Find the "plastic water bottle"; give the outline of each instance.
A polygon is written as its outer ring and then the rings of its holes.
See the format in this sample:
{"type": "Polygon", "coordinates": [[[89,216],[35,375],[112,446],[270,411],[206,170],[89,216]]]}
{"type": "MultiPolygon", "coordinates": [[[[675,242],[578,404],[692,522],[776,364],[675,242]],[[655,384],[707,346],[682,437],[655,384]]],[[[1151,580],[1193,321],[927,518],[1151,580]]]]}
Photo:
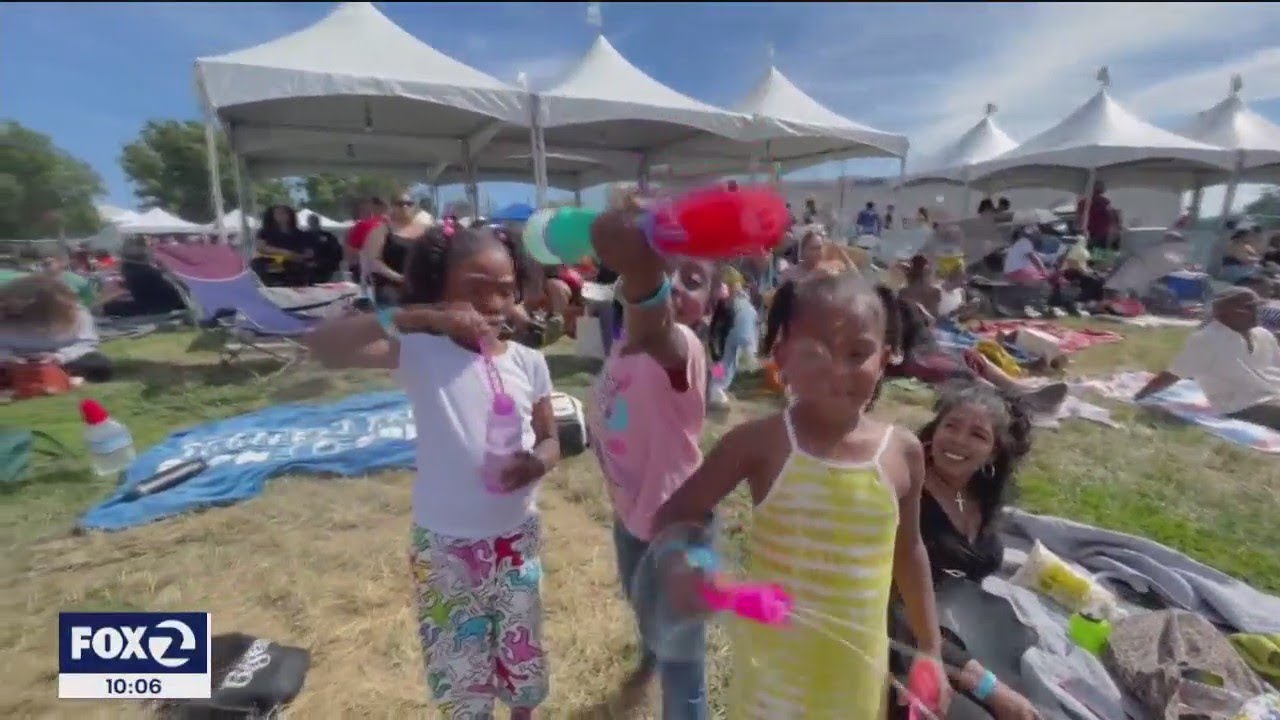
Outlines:
{"type": "Polygon", "coordinates": [[[523,428],[523,421],[511,396],[504,393],[495,395],[486,430],[485,453],[481,470],[481,478],[487,490],[492,493],[501,494],[506,492],[501,483],[502,473],[510,463],[513,456],[522,448],[523,428]]]}
{"type": "Polygon", "coordinates": [[[91,461],[95,473],[100,476],[117,474],[125,470],[133,462],[135,455],[132,436],[125,426],[112,419],[100,403],[92,399],[84,399],[80,406],[82,418],[85,424],[84,437],[90,453],[91,461]]]}
{"type": "Polygon", "coordinates": [[[485,452],[481,468],[481,479],[488,492],[499,494],[507,492],[501,483],[502,473],[510,463],[514,454],[521,450],[523,438],[523,420],[512,397],[506,391],[500,375],[492,359],[493,338],[486,337],[479,339],[484,372],[493,395],[493,399],[486,429],[485,452]]]}

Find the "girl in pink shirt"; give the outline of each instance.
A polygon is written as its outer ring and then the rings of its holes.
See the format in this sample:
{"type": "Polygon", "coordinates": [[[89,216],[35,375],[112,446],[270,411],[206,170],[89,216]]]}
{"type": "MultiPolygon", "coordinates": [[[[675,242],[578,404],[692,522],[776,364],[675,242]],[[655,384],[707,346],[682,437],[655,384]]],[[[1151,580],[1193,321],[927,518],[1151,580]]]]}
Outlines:
{"type": "MultiPolygon", "coordinates": [[[[699,442],[706,414],[707,357],[703,345],[690,326],[700,323],[707,310],[713,271],[708,264],[687,260],[669,261],[652,250],[639,226],[637,208],[631,202],[630,207],[607,211],[592,226],[592,244],[602,263],[620,273],[617,294],[625,307],[623,335],[612,348],[594,388],[588,416],[596,451],[615,510],[614,536],[621,583],[632,608],[645,607],[652,599],[635,596],[632,580],[652,538],[654,514],[702,463],[699,442]]],[[[704,628],[692,627],[687,630],[691,662],[660,662],[650,649],[644,647],[640,666],[626,682],[626,691],[641,690],[658,670],[663,694],[663,717],[667,720],[702,720],[706,715],[704,628]]]]}

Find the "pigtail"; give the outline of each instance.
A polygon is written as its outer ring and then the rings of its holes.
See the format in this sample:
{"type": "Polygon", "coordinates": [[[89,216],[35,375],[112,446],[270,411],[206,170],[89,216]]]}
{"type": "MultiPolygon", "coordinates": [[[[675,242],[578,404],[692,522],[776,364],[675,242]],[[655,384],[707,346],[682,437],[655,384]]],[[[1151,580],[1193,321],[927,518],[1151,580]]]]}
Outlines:
{"type": "Polygon", "coordinates": [[[786,326],[790,321],[794,312],[796,289],[796,281],[788,281],[777,288],[773,296],[766,318],[766,327],[760,350],[762,356],[770,355],[786,326]]]}
{"type": "Polygon", "coordinates": [[[490,228],[498,240],[507,250],[512,259],[517,283],[517,302],[523,302],[525,289],[531,287],[534,280],[542,280],[540,265],[534,260],[525,247],[519,230],[509,230],[504,227],[495,225],[490,228]]]}
{"type": "Polygon", "coordinates": [[[427,235],[420,241],[411,246],[405,263],[404,280],[405,285],[402,304],[434,304],[442,301],[447,273],[447,254],[450,241],[463,231],[454,229],[450,237],[446,235],[446,225],[437,225],[429,229],[427,235]]]}

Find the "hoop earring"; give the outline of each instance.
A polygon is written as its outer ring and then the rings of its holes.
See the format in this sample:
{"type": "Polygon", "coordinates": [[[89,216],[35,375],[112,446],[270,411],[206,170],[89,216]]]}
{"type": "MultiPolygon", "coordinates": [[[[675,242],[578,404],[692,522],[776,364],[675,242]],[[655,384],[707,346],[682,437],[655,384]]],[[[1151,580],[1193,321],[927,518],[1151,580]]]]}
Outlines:
{"type": "Polygon", "coordinates": [[[995,478],[996,469],[992,463],[988,463],[981,468],[981,473],[984,478],[990,480],[995,478]]]}

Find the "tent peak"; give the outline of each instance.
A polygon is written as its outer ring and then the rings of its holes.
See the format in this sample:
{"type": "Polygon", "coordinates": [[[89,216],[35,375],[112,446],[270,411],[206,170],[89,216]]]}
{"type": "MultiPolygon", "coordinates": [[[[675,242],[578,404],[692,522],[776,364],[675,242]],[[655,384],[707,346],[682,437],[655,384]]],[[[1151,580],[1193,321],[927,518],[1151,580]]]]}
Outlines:
{"type": "Polygon", "coordinates": [[[993,103],[988,102],[985,106],[984,110],[984,114],[986,117],[990,117],[994,115],[998,110],[998,106],[993,103]]]}
{"type": "Polygon", "coordinates": [[[1096,79],[1104,91],[1111,86],[1111,78],[1108,66],[1105,65],[1100,67],[1096,75],[1096,79]]]}
{"type": "Polygon", "coordinates": [[[1238,96],[1243,87],[1243,80],[1241,74],[1236,73],[1231,76],[1230,80],[1229,93],[1233,98],[1238,96]]]}

